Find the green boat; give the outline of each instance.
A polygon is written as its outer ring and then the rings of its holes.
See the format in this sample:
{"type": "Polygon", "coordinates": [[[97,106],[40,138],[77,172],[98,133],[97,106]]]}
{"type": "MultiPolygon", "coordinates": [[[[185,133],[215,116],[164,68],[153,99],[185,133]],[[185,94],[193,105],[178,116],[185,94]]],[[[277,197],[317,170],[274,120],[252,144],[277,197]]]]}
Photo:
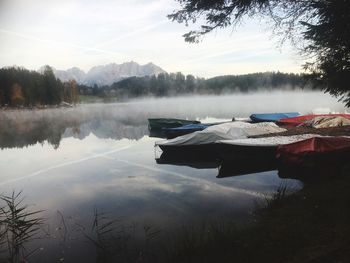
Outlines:
{"type": "Polygon", "coordinates": [[[201,122],[199,121],[193,120],[189,120],[170,118],[151,118],[149,119],[148,120],[149,124],[148,127],[150,131],[161,131],[163,127],[164,128],[174,128],[179,127],[190,124],[198,124],[201,122]]]}

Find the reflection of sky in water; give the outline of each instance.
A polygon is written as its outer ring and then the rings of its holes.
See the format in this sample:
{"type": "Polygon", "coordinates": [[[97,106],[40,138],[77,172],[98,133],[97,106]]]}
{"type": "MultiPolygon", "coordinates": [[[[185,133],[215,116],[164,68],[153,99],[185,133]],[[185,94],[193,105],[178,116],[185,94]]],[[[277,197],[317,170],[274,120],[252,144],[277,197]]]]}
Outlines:
{"type": "MultiPolygon", "coordinates": [[[[171,100],[159,101],[153,100],[121,104],[80,106],[74,109],[53,109],[31,112],[27,111],[1,112],[0,149],[0,192],[6,193],[23,190],[25,201],[34,209],[43,209],[51,222],[57,223],[57,211],[61,211],[66,217],[82,224],[90,224],[94,208],[109,213],[110,218],[121,218],[126,222],[151,223],[167,227],[178,225],[196,220],[225,219],[244,221],[248,218],[252,209],[256,208],[256,203],[264,200],[264,195],[273,192],[283,183],[288,183],[293,187],[298,188],[302,185],[295,180],[280,179],[275,171],[217,179],[218,169],[197,169],[186,166],[160,165],[155,162],[154,143],[157,139],[147,137],[147,118],[158,116],[205,119],[215,121],[215,118],[226,119],[236,116],[248,116],[248,107],[253,111],[262,111],[262,105],[257,103],[266,99],[264,94],[252,96],[251,101],[255,101],[256,105],[249,104],[249,95],[223,97],[222,101],[215,102],[218,98],[205,97],[202,101],[185,99],[186,105],[171,100]],[[220,105],[220,110],[216,109],[214,105],[220,105]]],[[[332,100],[323,98],[317,101],[313,93],[305,93],[298,95],[289,94],[288,99],[292,102],[288,108],[287,103],[273,99],[267,106],[267,111],[272,111],[274,105],[280,109],[291,111],[298,110],[298,105],[303,105],[298,99],[311,101],[313,105],[303,106],[303,110],[310,110],[314,107],[334,106],[336,111],[342,108],[332,100]]]]}
{"type": "Polygon", "coordinates": [[[2,192],[14,189],[23,189],[27,201],[39,208],[49,211],[62,211],[68,214],[73,213],[83,217],[91,213],[94,207],[134,221],[146,220],[156,222],[160,224],[198,218],[214,218],[223,215],[236,214],[237,218],[246,217],[257,199],[261,198],[260,193],[266,193],[272,191],[278,187],[282,180],[278,178],[276,172],[269,172],[232,178],[216,179],[217,169],[196,169],[184,166],[157,165],[154,160],[153,144],[156,139],[152,139],[146,136],[137,141],[124,139],[120,140],[100,139],[91,133],[82,140],[70,137],[62,139],[60,147],[56,150],[46,143],[38,144],[24,148],[14,148],[1,151],[0,156],[2,168],[0,188],[2,192]]]}

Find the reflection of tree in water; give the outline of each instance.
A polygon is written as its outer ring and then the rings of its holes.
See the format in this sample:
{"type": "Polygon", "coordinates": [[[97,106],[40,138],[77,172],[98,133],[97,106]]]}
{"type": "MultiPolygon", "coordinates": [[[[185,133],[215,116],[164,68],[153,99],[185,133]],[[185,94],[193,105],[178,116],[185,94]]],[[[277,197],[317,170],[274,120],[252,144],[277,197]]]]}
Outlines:
{"type": "Polygon", "coordinates": [[[141,139],[144,135],[148,134],[148,130],[146,125],[142,125],[138,126],[128,125],[115,120],[107,120],[96,119],[83,123],[78,127],[70,127],[65,130],[63,137],[72,137],[82,139],[89,135],[92,132],[96,137],[105,139],[109,138],[119,140],[124,138],[131,139],[141,139]]]}
{"type": "Polygon", "coordinates": [[[39,122],[31,122],[31,120],[20,120],[17,119],[13,120],[9,120],[6,122],[2,122],[3,126],[0,132],[0,147],[2,148],[25,147],[23,146],[33,145],[37,143],[43,143],[47,140],[56,150],[59,146],[61,138],[65,128],[57,123],[51,123],[46,120],[43,120],[39,122]]]}
{"type": "Polygon", "coordinates": [[[148,134],[147,125],[147,118],[137,118],[137,115],[132,118],[117,114],[113,111],[102,110],[88,111],[78,108],[72,109],[51,109],[35,111],[12,111],[0,113],[0,121],[1,125],[0,134],[0,148],[5,148],[22,147],[39,143],[43,143],[46,141],[56,149],[59,147],[62,138],[72,137],[82,139],[92,133],[97,137],[106,139],[109,138],[119,140],[124,138],[131,139],[139,139],[148,134]]]}

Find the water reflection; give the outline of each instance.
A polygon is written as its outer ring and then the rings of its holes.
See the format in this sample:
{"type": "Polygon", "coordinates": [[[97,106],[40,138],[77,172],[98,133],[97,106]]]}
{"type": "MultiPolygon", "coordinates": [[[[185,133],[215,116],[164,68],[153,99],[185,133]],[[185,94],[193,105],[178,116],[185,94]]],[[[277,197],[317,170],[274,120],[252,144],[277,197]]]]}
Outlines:
{"type": "MultiPolygon", "coordinates": [[[[125,138],[138,140],[148,133],[147,124],[147,120],[134,118],[127,119],[123,118],[118,114],[117,116],[102,107],[80,107],[73,109],[51,109],[35,111],[12,111],[0,113],[1,124],[0,135],[0,148],[24,147],[30,145],[47,142],[56,149],[58,148],[62,139],[71,137],[81,139],[81,140],[92,133],[99,138],[107,139],[108,138],[118,140],[125,138]]],[[[116,109],[109,106],[112,111],[116,109]]]]}

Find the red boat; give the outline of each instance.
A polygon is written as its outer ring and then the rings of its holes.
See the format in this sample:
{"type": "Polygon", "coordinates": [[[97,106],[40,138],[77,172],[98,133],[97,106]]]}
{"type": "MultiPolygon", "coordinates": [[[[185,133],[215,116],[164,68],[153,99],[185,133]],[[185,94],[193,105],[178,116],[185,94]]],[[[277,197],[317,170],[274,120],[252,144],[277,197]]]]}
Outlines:
{"type": "Polygon", "coordinates": [[[350,114],[318,114],[316,115],[312,114],[310,115],[305,115],[289,118],[280,119],[277,123],[278,125],[285,126],[296,126],[306,121],[308,121],[316,117],[324,116],[333,117],[343,117],[349,119],[350,119],[350,114]]]}
{"type": "Polygon", "coordinates": [[[276,158],[281,164],[295,166],[311,167],[324,166],[328,166],[342,165],[350,162],[350,137],[315,137],[309,139],[285,145],[278,145],[276,153],[276,158]]]}

